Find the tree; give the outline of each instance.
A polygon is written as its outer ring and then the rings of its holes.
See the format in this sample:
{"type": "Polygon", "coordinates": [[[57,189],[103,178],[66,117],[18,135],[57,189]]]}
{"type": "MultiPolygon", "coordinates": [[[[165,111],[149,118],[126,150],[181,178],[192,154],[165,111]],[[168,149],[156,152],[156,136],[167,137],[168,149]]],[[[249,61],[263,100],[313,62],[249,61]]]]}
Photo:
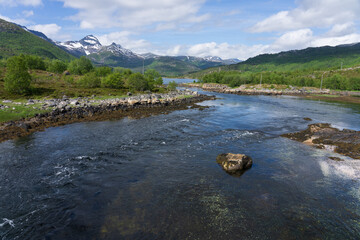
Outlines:
{"type": "Polygon", "coordinates": [[[47,69],[47,71],[57,73],[63,73],[67,68],[67,64],[64,62],[60,60],[51,60],[53,61],[49,62],[47,69]]]}
{"type": "Polygon", "coordinates": [[[100,77],[105,77],[112,73],[112,69],[111,67],[101,66],[103,67],[99,67],[95,68],[96,75],[100,77]]]}
{"type": "Polygon", "coordinates": [[[129,89],[137,91],[142,91],[149,90],[149,86],[148,82],[145,78],[141,73],[135,73],[130,76],[127,82],[129,89]]]}
{"type": "Polygon", "coordinates": [[[99,77],[97,76],[95,72],[89,72],[80,79],[79,78],[78,85],[85,88],[95,88],[100,87],[101,83],[101,81],[99,77]]]}
{"type": "Polygon", "coordinates": [[[94,68],[90,60],[83,56],[79,58],[81,59],[76,59],[70,62],[68,69],[72,74],[82,75],[87,73],[93,70],[94,68]]]}
{"type": "Polygon", "coordinates": [[[19,55],[24,58],[27,68],[29,69],[46,70],[45,61],[41,57],[33,55],[19,55]]]}
{"type": "Polygon", "coordinates": [[[122,74],[120,73],[112,73],[101,80],[101,83],[102,87],[109,88],[119,89],[124,87],[124,78],[122,74]]]}
{"type": "Polygon", "coordinates": [[[7,60],[7,71],[6,73],[4,86],[5,90],[11,93],[19,94],[23,94],[29,92],[30,89],[31,77],[28,71],[25,60],[23,56],[14,56],[16,57],[12,57],[7,60]]]}

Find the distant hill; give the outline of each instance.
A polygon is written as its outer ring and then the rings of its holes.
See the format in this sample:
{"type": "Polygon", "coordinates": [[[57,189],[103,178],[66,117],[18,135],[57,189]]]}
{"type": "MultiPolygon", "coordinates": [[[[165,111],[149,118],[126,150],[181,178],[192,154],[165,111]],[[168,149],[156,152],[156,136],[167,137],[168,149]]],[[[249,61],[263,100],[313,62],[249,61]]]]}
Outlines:
{"type": "Polygon", "coordinates": [[[176,76],[185,74],[216,66],[231,64],[239,62],[239,59],[233,59],[223,60],[218,57],[208,57],[202,58],[187,56],[160,56],[152,53],[140,54],[135,53],[130,50],[125,48],[118,44],[114,43],[108,46],[102,46],[98,39],[92,35],[88,35],[79,41],[57,42],[57,45],[71,54],[78,57],[83,56],[87,56],[95,65],[104,65],[114,67],[123,67],[132,69],[132,70],[141,72],[143,69],[143,64],[145,69],[153,68],[163,75],[170,76],[168,75],[176,76]]]}
{"type": "Polygon", "coordinates": [[[51,43],[30,32],[25,30],[21,27],[13,23],[8,22],[0,18],[0,58],[5,58],[21,54],[30,54],[37,55],[43,57],[47,57],[53,59],[60,59],[66,61],[73,59],[74,57],[68,53],[51,43]]]}
{"type": "MultiPolygon", "coordinates": [[[[267,71],[294,71],[298,70],[305,71],[328,70],[343,68],[348,68],[360,65],[360,43],[353,43],[355,44],[341,45],[333,47],[328,46],[304,49],[302,50],[295,50],[282,52],[274,54],[262,54],[240,63],[226,66],[221,66],[220,70],[226,71],[230,71],[234,70],[239,71],[260,72],[267,71]]],[[[217,71],[220,69],[218,68],[210,68],[190,75],[197,78],[207,73],[217,71]]]]}

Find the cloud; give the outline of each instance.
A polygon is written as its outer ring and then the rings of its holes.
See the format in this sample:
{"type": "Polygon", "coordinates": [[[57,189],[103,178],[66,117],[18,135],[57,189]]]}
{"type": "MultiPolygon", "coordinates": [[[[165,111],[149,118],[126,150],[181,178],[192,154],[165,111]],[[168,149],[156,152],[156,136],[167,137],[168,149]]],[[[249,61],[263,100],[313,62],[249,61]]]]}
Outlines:
{"type": "Polygon", "coordinates": [[[33,25],[28,27],[28,29],[34,30],[37,31],[44,33],[47,37],[54,39],[59,37],[59,33],[62,28],[56,24],[52,23],[54,24],[37,25],[33,25]]]}
{"type": "Polygon", "coordinates": [[[29,24],[29,21],[26,19],[22,18],[18,18],[14,19],[4,16],[0,14],[0,18],[5,20],[6,21],[18,24],[20,25],[24,25],[29,24]]]}
{"type": "Polygon", "coordinates": [[[99,36],[98,37],[99,40],[102,45],[109,45],[114,42],[121,45],[125,48],[130,49],[138,53],[144,53],[150,51],[147,49],[151,48],[151,44],[145,40],[141,39],[135,40],[130,37],[135,34],[131,33],[133,32],[125,31],[121,31],[123,32],[114,32],[107,34],[99,36]]]}
{"type": "Polygon", "coordinates": [[[305,28],[317,27],[324,28],[330,27],[335,24],[342,24],[360,19],[360,0],[354,0],[301,0],[298,7],[292,10],[279,12],[254,25],[250,30],[252,32],[271,32],[295,30],[305,28]]]}
{"type": "Polygon", "coordinates": [[[275,41],[271,46],[271,51],[277,51],[292,50],[305,48],[311,45],[311,41],[313,40],[313,33],[311,29],[300,29],[300,30],[288,32],[284,34],[277,39],[275,41]]]}
{"type": "Polygon", "coordinates": [[[22,10],[22,14],[26,17],[29,17],[34,15],[34,12],[30,10],[31,11],[24,10],[23,12],[22,10]]]}
{"type": "Polygon", "coordinates": [[[105,28],[120,27],[126,29],[155,26],[158,30],[172,28],[174,24],[179,25],[189,23],[198,23],[204,21],[209,18],[209,15],[198,15],[199,10],[206,0],[149,0],[145,1],[141,0],[80,0],[75,1],[71,0],[58,0],[64,2],[65,7],[73,8],[79,10],[78,14],[70,18],[73,20],[80,21],[80,27],[85,29],[98,28],[105,28]]]}
{"type": "Polygon", "coordinates": [[[42,5],[42,0],[0,0],[0,5],[8,6],[13,7],[15,7],[19,5],[30,6],[37,6],[42,5]]]}

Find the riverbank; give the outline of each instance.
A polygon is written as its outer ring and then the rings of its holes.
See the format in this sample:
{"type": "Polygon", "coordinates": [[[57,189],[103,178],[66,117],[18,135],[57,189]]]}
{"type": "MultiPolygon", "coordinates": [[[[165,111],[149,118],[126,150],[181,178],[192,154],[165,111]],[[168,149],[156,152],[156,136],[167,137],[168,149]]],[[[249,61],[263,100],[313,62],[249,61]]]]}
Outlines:
{"type": "MultiPolygon", "coordinates": [[[[158,114],[165,113],[176,110],[186,109],[190,107],[196,107],[195,104],[202,101],[214,99],[214,96],[201,95],[196,92],[187,90],[183,91],[178,91],[165,94],[148,94],[119,98],[109,98],[105,99],[85,98],[70,99],[64,96],[62,99],[40,100],[30,100],[26,103],[16,104],[25,106],[34,105],[39,112],[33,117],[21,119],[22,120],[4,122],[0,124],[0,142],[28,135],[34,132],[44,130],[45,128],[63,125],[76,122],[118,119],[124,117],[129,117],[138,118],[158,114]]],[[[15,104],[13,101],[9,104],[15,104]]],[[[3,104],[1,108],[5,109],[3,104]]]]}
{"type": "Polygon", "coordinates": [[[227,85],[223,84],[207,83],[190,83],[181,85],[188,87],[200,88],[206,91],[209,91],[221,93],[243,95],[262,95],[277,96],[282,95],[299,96],[315,100],[319,100],[350,103],[360,104],[360,92],[341,91],[332,91],[328,89],[322,89],[322,90],[312,87],[298,87],[283,85],[243,85],[236,88],[232,88],[227,85]]]}

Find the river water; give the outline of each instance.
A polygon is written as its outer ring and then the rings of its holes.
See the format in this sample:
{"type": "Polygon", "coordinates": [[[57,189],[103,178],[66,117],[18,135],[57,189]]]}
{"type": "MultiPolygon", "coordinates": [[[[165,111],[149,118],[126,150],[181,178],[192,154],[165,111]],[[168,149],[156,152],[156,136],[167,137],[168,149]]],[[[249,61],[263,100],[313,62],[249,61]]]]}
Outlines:
{"type": "Polygon", "coordinates": [[[303,117],[313,118],[313,122],[328,122],[337,127],[360,130],[360,109],[355,105],[350,105],[307,100],[295,97],[245,96],[215,94],[221,99],[200,103],[210,107],[204,110],[192,109],[173,112],[167,115],[159,115],[146,118],[72,124],[48,129],[17,140],[0,143],[0,239],[360,239],[360,161],[348,159],[343,162],[332,161],[328,157],[336,154],[313,148],[279,136],[283,134],[305,129],[308,123],[303,117]],[[247,154],[253,158],[254,166],[239,177],[228,175],[216,162],[216,155],[227,152],[247,154]]]}

